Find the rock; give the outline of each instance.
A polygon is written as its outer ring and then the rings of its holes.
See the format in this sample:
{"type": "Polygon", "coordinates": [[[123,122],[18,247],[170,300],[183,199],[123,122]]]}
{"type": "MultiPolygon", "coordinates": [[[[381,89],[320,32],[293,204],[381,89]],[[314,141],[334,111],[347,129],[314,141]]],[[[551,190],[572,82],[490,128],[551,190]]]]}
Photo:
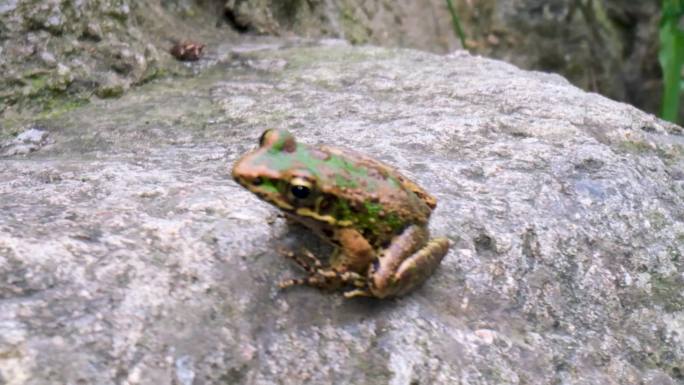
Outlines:
{"type": "Polygon", "coordinates": [[[216,47],[216,64],[195,76],[148,83],[116,99],[97,102],[41,122],[49,129],[51,145],[27,155],[5,157],[0,164],[0,380],[9,385],[66,383],[293,384],[641,384],[644,379],[663,384],[681,384],[684,371],[684,135],[683,130],[627,105],[576,89],[560,76],[520,70],[511,65],[458,52],[446,56],[403,50],[290,42],[257,50],[227,45],[216,47]],[[326,251],[317,239],[302,229],[288,227],[275,210],[232,181],[229,170],[236,158],[253,146],[266,127],[287,127],[303,142],[341,145],[368,153],[400,168],[440,200],[431,222],[432,234],[449,236],[454,245],[433,277],[421,288],[399,300],[351,300],[305,287],[278,292],[277,281],[303,274],[274,250],[282,245],[326,251]]]}
{"type": "Polygon", "coordinates": [[[36,128],[30,128],[21,133],[15,138],[4,143],[0,143],[0,156],[24,155],[36,151],[46,144],[49,134],[44,130],[36,128]]]}
{"type": "Polygon", "coordinates": [[[650,112],[660,112],[662,100],[662,71],[657,60],[652,59],[658,56],[659,28],[661,13],[661,2],[621,0],[598,0],[584,3],[571,0],[558,0],[553,2],[534,0],[494,0],[483,3],[457,2],[459,16],[467,37],[472,41],[471,47],[472,51],[484,56],[505,60],[523,68],[560,73],[576,85],[586,90],[595,91],[614,99],[624,101],[650,112]]]}
{"type": "MultiPolygon", "coordinates": [[[[125,84],[134,84],[146,81],[149,74],[164,71],[170,72],[176,68],[170,57],[165,61],[160,59],[156,49],[149,50],[150,43],[170,39],[185,21],[164,10],[161,2],[131,2],[127,0],[84,0],[76,2],[68,1],[46,0],[33,2],[23,1],[21,6],[17,6],[15,1],[6,2],[0,8],[0,64],[4,76],[0,76],[0,120],[6,117],[6,111],[17,112],[29,109],[37,114],[56,105],[91,99],[92,95],[102,93],[98,88],[98,80],[107,75],[110,69],[117,71],[123,78],[125,84]],[[63,68],[71,68],[79,66],[79,72],[72,73],[66,82],[63,68]]],[[[216,15],[206,16],[208,9],[203,14],[187,22],[191,23],[203,17],[210,17],[215,21],[216,15]]]]}
{"type": "MultiPolygon", "coordinates": [[[[574,0],[482,0],[478,1],[453,1],[456,16],[464,32],[465,44],[472,53],[507,61],[526,69],[560,73],[577,86],[626,102],[653,113],[660,112],[662,100],[662,70],[657,61],[660,19],[662,12],[661,1],[597,0],[581,2],[574,0]]],[[[236,29],[280,35],[295,32],[298,36],[343,38],[352,43],[403,47],[445,53],[461,47],[461,43],[454,30],[447,2],[443,0],[400,1],[390,2],[379,0],[350,0],[285,2],[273,0],[225,0],[225,9],[229,21],[236,29]]],[[[684,121],[684,112],[679,121],[684,121]]]]}
{"type": "Polygon", "coordinates": [[[445,2],[441,0],[428,0],[388,3],[381,0],[339,0],[332,2],[321,1],[291,2],[285,3],[273,0],[226,0],[224,8],[227,20],[236,30],[275,35],[286,35],[294,33],[299,36],[342,38],[354,44],[368,44],[409,47],[438,52],[446,52],[460,46],[458,39],[453,30],[450,14],[445,2]]]}
{"type": "MultiPolygon", "coordinates": [[[[205,63],[189,66],[176,63],[168,53],[172,41],[186,40],[207,42],[207,55],[210,59],[214,48],[207,40],[244,42],[254,33],[313,38],[342,38],[352,43],[407,47],[443,53],[462,46],[454,31],[451,14],[445,0],[398,1],[372,0],[301,1],[249,0],[206,1],[196,0],[132,1],[128,0],[30,1],[4,0],[0,6],[0,79],[0,121],[29,108],[37,114],[61,104],[83,104],[98,95],[119,95],[102,91],[99,81],[113,69],[122,77],[122,83],[134,86],[168,74],[193,73],[205,63]],[[67,83],[57,68],[57,63],[77,70],[67,83]]],[[[524,68],[561,73],[576,85],[632,104],[651,112],[660,111],[662,88],[662,72],[657,60],[660,2],[621,0],[598,0],[584,3],[573,0],[540,1],[536,0],[455,1],[457,16],[465,32],[467,46],[475,53],[508,61],[524,68]]]]}
{"type": "Polygon", "coordinates": [[[129,88],[129,84],[123,79],[115,73],[110,72],[105,77],[104,75],[103,80],[100,85],[95,91],[98,97],[105,99],[108,98],[114,98],[119,97],[129,88]]]}

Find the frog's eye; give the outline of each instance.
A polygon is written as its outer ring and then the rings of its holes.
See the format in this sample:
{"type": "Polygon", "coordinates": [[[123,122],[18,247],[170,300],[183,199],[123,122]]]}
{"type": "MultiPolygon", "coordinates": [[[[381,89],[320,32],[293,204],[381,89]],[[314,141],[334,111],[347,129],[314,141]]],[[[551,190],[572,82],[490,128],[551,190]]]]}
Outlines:
{"type": "Polygon", "coordinates": [[[304,199],[308,197],[310,193],[310,189],[308,187],[304,186],[291,186],[291,191],[293,195],[294,196],[299,199],[304,199]]]}
{"type": "Polygon", "coordinates": [[[311,182],[304,178],[296,177],[291,180],[290,185],[290,189],[291,193],[295,198],[300,199],[305,199],[310,196],[312,190],[312,186],[311,182]]]}

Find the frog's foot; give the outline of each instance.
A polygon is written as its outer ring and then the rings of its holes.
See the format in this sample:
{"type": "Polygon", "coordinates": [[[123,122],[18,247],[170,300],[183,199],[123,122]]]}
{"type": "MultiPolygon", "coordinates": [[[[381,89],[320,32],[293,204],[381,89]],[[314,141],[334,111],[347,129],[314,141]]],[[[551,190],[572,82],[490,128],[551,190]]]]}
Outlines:
{"type": "Polygon", "coordinates": [[[333,290],[337,288],[335,281],[331,281],[328,277],[317,275],[312,275],[302,278],[294,279],[290,279],[280,282],[278,285],[280,289],[284,289],[295,286],[306,286],[315,287],[324,290],[333,290]]]}
{"type": "Polygon", "coordinates": [[[282,249],[278,252],[285,257],[294,261],[300,267],[311,275],[314,275],[316,271],[323,267],[321,261],[307,249],[302,250],[301,254],[295,253],[289,250],[282,249]]]}
{"type": "Polygon", "coordinates": [[[325,278],[320,277],[316,276],[309,276],[304,278],[298,279],[290,279],[280,282],[278,285],[280,289],[285,289],[294,286],[301,286],[301,285],[317,287],[322,288],[327,286],[325,278]]]}
{"type": "Polygon", "coordinates": [[[320,268],[314,271],[307,277],[299,279],[290,279],[282,282],[278,285],[282,290],[289,287],[301,285],[310,286],[322,289],[334,290],[342,287],[351,285],[360,288],[366,287],[366,278],[358,273],[346,271],[340,271],[333,268],[328,268],[324,269],[320,268]]]}
{"type": "Polygon", "coordinates": [[[366,288],[359,288],[352,290],[343,293],[345,298],[364,297],[374,297],[374,295],[366,288]]]}

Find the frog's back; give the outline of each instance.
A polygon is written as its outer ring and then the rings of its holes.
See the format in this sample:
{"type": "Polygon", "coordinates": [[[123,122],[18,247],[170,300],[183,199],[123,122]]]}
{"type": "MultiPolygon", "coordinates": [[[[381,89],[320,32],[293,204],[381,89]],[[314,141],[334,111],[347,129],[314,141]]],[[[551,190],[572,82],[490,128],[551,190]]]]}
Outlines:
{"type": "Polygon", "coordinates": [[[373,158],[365,154],[344,148],[328,146],[321,146],[321,149],[329,153],[343,157],[353,162],[358,168],[366,168],[375,171],[379,177],[384,178],[391,177],[395,178],[401,184],[402,188],[411,192],[424,202],[430,209],[435,209],[437,202],[435,198],[416,183],[406,177],[393,167],[383,162],[373,158]]]}

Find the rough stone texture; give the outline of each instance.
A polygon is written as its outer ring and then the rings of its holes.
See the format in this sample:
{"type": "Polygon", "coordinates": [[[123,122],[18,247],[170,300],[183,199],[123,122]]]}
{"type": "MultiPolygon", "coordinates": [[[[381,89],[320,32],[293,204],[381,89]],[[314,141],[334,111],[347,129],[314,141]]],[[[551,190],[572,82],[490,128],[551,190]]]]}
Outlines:
{"type": "MultiPolygon", "coordinates": [[[[450,52],[460,46],[452,28],[450,15],[445,0],[157,0],[147,1],[112,0],[6,0],[0,4],[0,122],[12,122],[28,110],[38,113],[57,110],[68,111],[95,98],[116,98],[139,84],[171,74],[187,74],[186,67],[177,63],[167,52],[175,41],[189,39],[205,42],[218,40],[240,42],[239,32],[290,36],[343,38],[353,43],[408,47],[437,52],[450,52]]],[[[472,52],[511,62],[523,68],[560,73],[582,88],[628,102],[650,112],[659,112],[662,86],[660,69],[657,61],[659,2],[624,0],[477,0],[454,0],[472,52]]]]}
{"type": "Polygon", "coordinates": [[[501,59],[525,68],[560,73],[580,88],[600,93],[614,99],[628,102],[650,112],[659,112],[662,92],[661,70],[658,61],[658,31],[660,16],[660,1],[604,0],[585,1],[581,0],[487,0],[474,2],[466,0],[455,1],[473,51],[486,56],[501,59]]]}
{"type": "Polygon", "coordinates": [[[41,113],[58,109],[67,111],[97,98],[117,98],[134,87],[156,78],[174,74],[187,74],[186,67],[176,62],[168,52],[173,43],[188,39],[203,42],[212,41],[241,41],[238,32],[279,35],[297,34],[306,37],[340,37],[359,44],[368,43],[396,45],[446,52],[457,46],[443,0],[399,1],[306,1],[232,0],[227,2],[219,0],[159,0],[145,1],[111,0],[9,0],[0,3],[0,119],[12,122],[28,112],[41,113]]]}
{"type": "Polygon", "coordinates": [[[43,109],[70,109],[91,99],[95,95],[102,98],[118,97],[132,86],[141,84],[163,74],[183,72],[183,67],[177,64],[167,52],[173,41],[201,37],[212,29],[197,26],[215,24],[218,19],[209,1],[191,0],[167,0],[145,1],[110,0],[8,0],[0,2],[0,118],[9,119],[28,110],[39,112],[43,109]]]}
{"type": "Polygon", "coordinates": [[[273,34],[295,33],[300,36],[342,38],[354,44],[368,44],[409,47],[438,52],[450,52],[460,45],[453,29],[446,2],[442,0],[319,0],[310,1],[288,0],[226,0],[225,7],[228,17],[238,29],[273,34]]]}
{"type": "MultiPolygon", "coordinates": [[[[581,88],[635,105],[644,110],[656,113],[660,111],[662,90],[661,71],[658,61],[658,31],[660,16],[660,2],[625,0],[477,0],[453,0],[471,52],[513,63],[523,68],[559,73],[581,88]]],[[[353,43],[370,43],[378,45],[408,47],[443,53],[450,52],[461,46],[452,28],[450,15],[445,0],[396,1],[392,0],[331,0],[315,1],[227,0],[226,8],[237,28],[271,34],[293,32],[301,36],[330,36],[343,38],[353,43]]]]}
{"type": "MultiPolygon", "coordinates": [[[[5,153],[0,165],[0,381],[4,384],[506,384],[680,384],[684,383],[684,135],[682,130],[626,105],[579,90],[557,75],[521,71],[511,65],[458,52],[449,56],[367,47],[352,48],[331,41],[321,45],[256,40],[248,45],[212,46],[207,58],[191,66],[200,70],[198,77],[152,81],[116,100],[101,100],[45,122],[26,118],[26,140],[37,145],[31,153],[5,153]],[[304,287],[279,293],[275,282],[301,273],[273,250],[283,244],[320,249],[317,241],[301,228],[290,229],[276,211],[233,182],[228,173],[233,160],[251,148],[265,127],[286,127],[307,143],[329,142],[372,154],[402,169],[440,199],[432,220],[432,233],[448,236],[455,244],[436,273],[421,289],[399,300],[350,300],[304,287]]],[[[3,143],[2,150],[18,145],[15,139],[3,143]]]]}

